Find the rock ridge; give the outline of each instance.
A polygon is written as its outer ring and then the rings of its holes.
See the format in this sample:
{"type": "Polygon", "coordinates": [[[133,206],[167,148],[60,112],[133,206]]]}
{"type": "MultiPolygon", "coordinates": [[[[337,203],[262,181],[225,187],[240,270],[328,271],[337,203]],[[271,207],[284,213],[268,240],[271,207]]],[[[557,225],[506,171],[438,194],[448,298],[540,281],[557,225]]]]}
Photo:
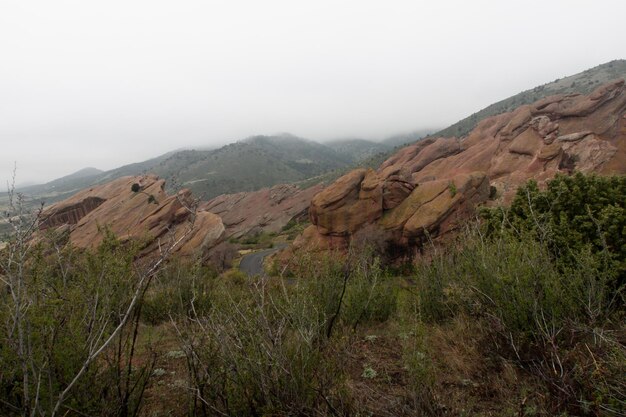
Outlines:
{"type": "Polygon", "coordinates": [[[589,95],[573,94],[551,96],[509,112],[483,119],[465,138],[427,138],[401,149],[389,158],[376,170],[358,169],[348,173],[313,197],[309,211],[312,224],[299,240],[298,246],[306,246],[310,241],[325,247],[334,245],[345,246],[355,234],[370,224],[389,232],[396,244],[410,245],[429,235],[443,235],[457,228],[473,211],[477,204],[506,204],[511,200],[518,186],[533,178],[542,185],[558,173],[583,172],[605,174],[626,174],[626,90],[623,80],[615,80],[599,87],[589,95]]]}

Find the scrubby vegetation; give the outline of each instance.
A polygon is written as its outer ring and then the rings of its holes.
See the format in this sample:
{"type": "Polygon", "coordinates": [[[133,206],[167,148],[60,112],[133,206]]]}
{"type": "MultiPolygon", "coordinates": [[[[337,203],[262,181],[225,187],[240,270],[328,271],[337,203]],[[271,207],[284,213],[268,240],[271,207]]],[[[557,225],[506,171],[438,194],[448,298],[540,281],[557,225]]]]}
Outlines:
{"type": "Polygon", "coordinates": [[[626,221],[626,176],[605,177],[578,173],[572,176],[560,175],[548,183],[546,191],[540,191],[535,181],[530,181],[519,189],[510,207],[482,211],[482,215],[487,221],[487,231],[490,235],[503,234],[524,235],[529,234],[532,239],[544,245],[553,260],[564,268],[574,265],[581,252],[588,252],[597,257],[601,267],[608,271],[614,270],[616,277],[616,286],[624,285],[626,277],[626,247],[625,243],[626,221]]]}
{"type": "Polygon", "coordinates": [[[230,238],[228,242],[235,245],[239,245],[243,249],[258,249],[271,248],[273,245],[273,240],[277,235],[276,233],[256,232],[242,236],[238,238],[230,238]]]}
{"type": "Polygon", "coordinates": [[[63,245],[54,237],[34,245],[27,237],[31,230],[22,228],[1,254],[0,332],[0,415],[195,415],[417,415],[434,416],[505,415],[532,416],[617,416],[626,413],[626,349],[624,345],[624,270],[626,181],[621,177],[577,176],[556,178],[542,191],[532,182],[521,188],[510,208],[485,209],[482,222],[471,224],[443,248],[433,244],[402,276],[390,273],[375,253],[385,246],[361,236],[347,253],[300,254],[292,257],[280,276],[251,277],[198,262],[158,264],[134,259],[140,248],[107,235],[97,251],[79,251],[63,245]]]}

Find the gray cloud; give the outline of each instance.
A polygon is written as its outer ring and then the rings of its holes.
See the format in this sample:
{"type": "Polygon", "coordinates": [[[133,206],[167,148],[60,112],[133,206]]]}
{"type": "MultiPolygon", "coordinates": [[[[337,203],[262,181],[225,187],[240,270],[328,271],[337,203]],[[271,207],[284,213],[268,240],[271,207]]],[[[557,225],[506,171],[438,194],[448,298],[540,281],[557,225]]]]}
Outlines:
{"type": "Polygon", "coordinates": [[[0,179],[3,185],[16,160],[20,181],[46,181],[90,165],[105,169],[147,158],[183,146],[208,146],[252,135],[287,131],[314,139],[353,136],[375,138],[429,126],[445,126],[493,102],[539,84],[624,56],[626,3],[619,1],[527,1],[520,3],[485,1],[270,1],[53,1],[4,0],[0,5],[0,179]]]}

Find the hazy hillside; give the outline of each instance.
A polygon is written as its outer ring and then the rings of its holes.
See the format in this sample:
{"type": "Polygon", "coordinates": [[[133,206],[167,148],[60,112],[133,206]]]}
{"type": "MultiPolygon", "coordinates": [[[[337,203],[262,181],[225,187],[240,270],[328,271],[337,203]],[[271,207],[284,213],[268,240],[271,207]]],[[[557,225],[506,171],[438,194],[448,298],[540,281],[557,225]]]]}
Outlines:
{"type": "MultiPolygon", "coordinates": [[[[365,159],[377,149],[386,149],[385,145],[364,141],[353,141],[337,150],[325,145],[286,134],[274,136],[256,136],[215,149],[193,150],[178,150],[144,161],[127,165],[104,172],[91,167],[44,184],[26,187],[19,189],[33,205],[43,201],[47,204],[66,198],[79,190],[92,185],[106,182],[122,176],[154,173],[166,179],[170,188],[188,187],[199,197],[207,199],[225,193],[256,190],[260,188],[281,183],[298,182],[333,170],[351,165],[360,156],[354,157],[357,153],[365,159]]],[[[0,206],[6,197],[5,193],[0,195],[0,206]]]]}
{"type": "Polygon", "coordinates": [[[342,156],[330,148],[321,144],[287,135],[279,136],[257,136],[225,146],[213,151],[189,151],[176,153],[150,171],[169,180],[173,186],[179,185],[189,188],[199,197],[207,199],[221,194],[256,190],[260,188],[277,184],[300,181],[349,164],[350,160],[342,156]]]}
{"type": "Polygon", "coordinates": [[[28,193],[40,193],[44,191],[53,191],[57,189],[66,190],[70,188],[81,188],[89,184],[101,175],[102,175],[104,171],[92,167],[88,167],[49,182],[45,184],[39,184],[23,187],[19,187],[21,192],[28,193]]]}
{"type": "Polygon", "coordinates": [[[510,111],[522,105],[529,104],[548,96],[558,94],[578,93],[587,94],[603,83],[619,78],[626,78],[626,60],[621,59],[608,62],[574,75],[559,79],[525,91],[495,103],[481,110],[438,132],[433,135],[446,137],[455,136],[459,137],[468,134],[480,120],[490,116],[510,111]]]}
{"type": "MultiPolygon", "coordinates": [[[[220,194],[254,190],[275,184],[296,182],[306,185],[334,179],[347,170],[357,166],[376,167],[397,149],[428,135],[432,130],[425,129],[405,134],[392,136],[380,142],[375,142],[359,139],[336,140],[321,144],[287,134],[274,136],[256,136],[216,149],[178,150],[141,162],[130,164],[105,172],[88,168],[45,184],[26,187],[20,189],[34,204],[44,200],[47,204],[60,200],[89,185],[102,183],[126,175],[138,175],[146,173],[154,173],[168,180],[168,187],[188,187],[201,198],[210,198],[220,194]]],[[[536,87],[495,103],[436,133],[432,136],[464,136],[483,118],[512,110],[521,105],[530,103],[549,95],[567,93],[588,93],[604,82],[617,78],[626,78],[626,60],[615,60],[587,70],[583,72],[536,87]]],[[[0,193],[0,207],[6,197],[5,193],[0,193]]]]}
{"type": "Polygon", "coordinates": [[[392,147],[400,146],[412,143],[420,139],[429,135],[438,130],[439,129],[421,129],[409,133],[403,134],[394,135],[389,137],[382,140],[382,143],[388,145],[392,147]]]}
{"type": "Polygon", "coordinates": [[[354,163],[362,161],[382,152],[392,149],[393,145],[388,144],[384,142],[375,142],[363,139],[339,139],[323,143],[332,149],[340,155],[354,163]]]}
{"type": "Polygon", "coordinates": [[[383,140],[382,144],[391,145],[388,149],[383,150],[357,162],[348,167],[329,172],[318,178],[303,183],[307,185],[321,182],[330,183],[352,169],[359,167],[369,167],[375,169],[399,149],[420,139],[429,136],[439,137],[462,136],[470,132],[480,120],[490,116],[510,111],[524,104],[530,104],[544,97],[557,94],[572,93],[587,94],[603,83],[619,78],[626,78],[626,60],[615,60],[564,78],[528,90],[493,104],[450,126],[435,133],[430,129],[423,129],[407,134],[395,135],[383,140]]]}

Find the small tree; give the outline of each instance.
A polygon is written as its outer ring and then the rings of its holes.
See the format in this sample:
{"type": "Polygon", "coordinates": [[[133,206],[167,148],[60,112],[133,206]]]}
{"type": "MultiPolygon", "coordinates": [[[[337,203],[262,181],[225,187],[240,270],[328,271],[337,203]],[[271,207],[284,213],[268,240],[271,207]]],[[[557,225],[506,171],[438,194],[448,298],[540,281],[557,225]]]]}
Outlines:
{"type": "Polygon", "coordinates": [[[134,193],[140,193],[144,194],[148,196],[148,202],[151,203],[158,204],[158,202],[154,196],[143,191],[141,191],[141,185],[137,183],[133,183],[131,186],[131,191],[134,193]]]}

